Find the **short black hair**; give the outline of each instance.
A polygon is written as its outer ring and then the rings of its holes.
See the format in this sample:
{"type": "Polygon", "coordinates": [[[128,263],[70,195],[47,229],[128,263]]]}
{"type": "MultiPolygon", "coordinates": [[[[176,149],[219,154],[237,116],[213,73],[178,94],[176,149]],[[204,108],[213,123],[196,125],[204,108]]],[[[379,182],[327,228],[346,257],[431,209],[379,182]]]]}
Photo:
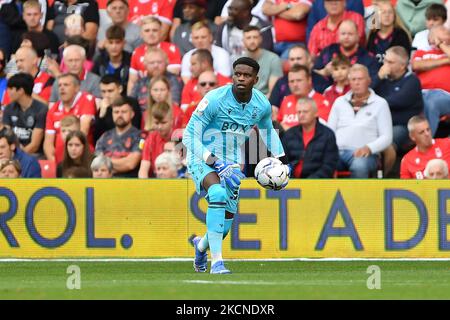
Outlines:
{"type": "Polygon", "coordinates": [[[236,66],[241,64],[242,65],[246,65],[252,67],[255,73],[258,74],[260,67],[257,61],[249,57],[239,57],[233,64],[233,68],[234,70],[236,66]]]}
{"type": "Polygon", "coordinates": [[[31,96],[33,92],[34,83],[34,79],[30,74],[24,73],[18,73],[9,78],[9,79],[7,83],[7,87],[10,88],[14,88],[17,90],[23,88],[26,95],[31,96]]]}
{"type": "Polygon", "coordinates": [[[101,84],[105,84],[107,85],[113,83],[114,83],[119,86],[120,85],[122,85],[122,83],[119,77],[111,74],[107,74],[103,76],[100,81],[101,84]]]}

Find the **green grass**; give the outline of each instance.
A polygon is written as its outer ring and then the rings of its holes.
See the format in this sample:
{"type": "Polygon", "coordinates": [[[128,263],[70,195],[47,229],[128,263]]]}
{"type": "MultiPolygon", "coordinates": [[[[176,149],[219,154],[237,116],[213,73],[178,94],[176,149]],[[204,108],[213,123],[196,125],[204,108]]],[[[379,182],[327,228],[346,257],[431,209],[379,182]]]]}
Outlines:
{"type": "Polygon", "coordinates": [[[0,262],[0,299],[181,299],[204,299],[208,300],[225,299],[276,299],[450,299],[450,269],[449,262],[441,261],[416,261],[412,262],[396,261],[329,262],[281,261],[268,262],[264,261],[228,261],[227,266],[233,271],[232,275],[197,274],[193,272],[191,262],[84,262],[0,262]],[[69,276],[66,272],[68,265],[78,265],[81,270],[81,290],[70,290],[65,286],[69,276]],[[369,276],[366,272],[369,265],[378,265],[381,269],[381,290],[369,290],[365,284],[369,276]]]}

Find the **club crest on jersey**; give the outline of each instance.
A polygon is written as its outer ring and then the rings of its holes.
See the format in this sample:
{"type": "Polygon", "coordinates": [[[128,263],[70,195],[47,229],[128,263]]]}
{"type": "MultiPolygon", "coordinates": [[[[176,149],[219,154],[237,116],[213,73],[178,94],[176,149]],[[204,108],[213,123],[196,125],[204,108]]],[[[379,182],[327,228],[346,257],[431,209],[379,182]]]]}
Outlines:
{"type": "Polygon", "coordinates": [[[253,109],[252,116],[251,115],[252,119],[256,119],[258,115],[258,108],[256,107],[253,109]]]}

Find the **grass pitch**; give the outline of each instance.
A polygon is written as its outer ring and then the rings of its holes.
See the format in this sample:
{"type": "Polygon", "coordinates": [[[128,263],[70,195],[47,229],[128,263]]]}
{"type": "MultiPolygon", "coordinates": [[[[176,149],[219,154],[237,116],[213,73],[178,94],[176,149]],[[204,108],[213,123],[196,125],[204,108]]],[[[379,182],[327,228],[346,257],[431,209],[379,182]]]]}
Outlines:
{"type": "Polygon", "coordinates": [[[271,299],[278,300],[301,299],[450,299],[450,262],[446,261],[341,261],[337,262],[321,261],[228,261],[226,265],[234,272],[230,275],[215,275],[194,273],[191,262],[158,261],[154,262],[93,262],[79,261],[57,262],[0,262],[0,300],[7,299],[154,299],[173,300],[197,299],[214,300],[221,299],[246,300],[253,299],[260,300],[271,299]],[[77,265],[81,272],[81,290],[69,290],[66,285],[71,274],[66,273],[69,265],[77,265]],[[377,265],[381,270],[381,289],[368,290],[367,279],[371,276],[367,272],[367,268],[372,265],[377,265]]]}

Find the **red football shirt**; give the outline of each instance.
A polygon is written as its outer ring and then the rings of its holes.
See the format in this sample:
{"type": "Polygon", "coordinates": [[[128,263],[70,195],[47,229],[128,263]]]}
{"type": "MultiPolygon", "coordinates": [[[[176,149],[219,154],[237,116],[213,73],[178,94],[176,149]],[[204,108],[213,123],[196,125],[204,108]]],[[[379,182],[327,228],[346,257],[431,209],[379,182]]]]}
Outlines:
{"type": "Polygon", "coordinates": [[[330,105],[330,109],[331,108],[337,98],[341,96],[346,94],[349,90],[350,92],[350,87],[351,86],[347,85],[343,88],[337,88],[336,84],[334,84],[325,89],[325,90],[323,94],[324,98],[327,99],[330,105]]]}
{"type": "MultiPolygon", "coordinates": [[[[36,94],[48,102],[50,98],[53,82],[49,80],[53,77],[51,75],[42,71],[38,73],[38,74],[34,80],[33,93],[36,94]]],[[[3,97],[2,105],[6,105],[10,103],[11,103],[11,101],[7,89],[3,97]]]]}
{"type": "MultiPolygon", "coordinates": [[[[195,106],[199,103],[202,98],[198,90],[198,78],[191,78],[184,86],[182,91],[181,104],[181,108],[186,111],[189,106],[195,106]]],[[[232,83],[231,78],[225,76],[219,73],[215,73],[217,78],[218,86],[226,85],[232,83]]]]}
{"type": "Polygon", "coordinates": [[[424,179],[424,170],[428,161],[437,158],[445,160],[450,168],[450,138],[441,138],[439,139],[434,139],[432,147],[425,153],[420,153],[417,147],[416,147],[409,151],[403,158],[401,162],[400,178],[409,179],[424,179]]]}
{"type": "MultiPolygon", "coordinates": [[[[329,16],[326,16],[325,18],[316,23],[311,32],[310,37],[308,44],[308,48],[312,56],[317,56],[321,50],[330,45],[338,42],[338,30],[340,23],[338,24],[336,28],[332,30],[328,29],[327,25],[329,16]]],[[[365,46],[365,25],[364,18],[358,13],[351,11],[345,11],[343,17],[341,21],[348,20],[353,20],[356,24],[358,28],[358,33],[360,38],[360,42],[361,46],[365,46]]]]}
{"type": "MultiPolygon", "coordinates": [[[[142,154],[142,160],[150,161],[151,163],[149,174],[149,177],[155,176],[154,172],[155,166],[155,161],[158,156],[164,151],[164,144],[170,140],[170,138],[166,140],[162,137],[158,131],[152,131],[145,140],[143,149],[142,154]]],[[[171,136],[174,131],[169,135],[171,136]]]]}
{"type": "MultiPolygon", "coordinates": [[[[416,73],[421,83],[423,89],[442,89],[450,93],[450,81],[442,81],[450,75],[450,65],[447,64],[430,70],[416,73]]],[[[442,50],[438,49],[431,49],[433,50],[426,51],[420,50],[416,51],[413,57],[413,61],[430,60],[436,60],[448,58],[448,57],[442,50]]]]}
{"type": "Polygon", "coordinates": [[[129,0],[129,10],[128,21],[136,23],[139,22],[140,18],[146,16],[157,16],[161,22],[171,25],[173,18],[173,13],[176,2],[176,0],[129,0]]]}
{"type": "MultiPolygon", "coordinates": [[[[130,73],[139,73],[140,78],[146,76],[146,67],[144,63],[144,57],[147,51],[148,47],[146,44],[142,44],[134,50],[131,58],[130,73]]],[[[169,63],[167,67],[177,67],[175,66],[181,67],[181,55],[179,50],[177,46],[171,43],[167,42],[161,42],[157,47],[163,50],[167,54],[169,63]]]]}
{"type": "MultiPolygon", "coordinates": [[[[278,15],[274,17],[273,21],[275,33],[275,42],[295,42],[293,41],[301,42],[305,42],[306,38],[307,21],[307,17],[305,17],[299,21],[294,21],[288,20],[281,18],[278,15]]],[[[308,0],[274,0],[275,4],[286,3],[299,4],[301,3],[312,7],[312,2],[308,0]]]]}
{"type": "MultiPolygon", "coordinates": [[[[277,119],[279,123],[290,126],[288,128],[298,125],[298,117],[296,109],[296,104],[298,99],[295,95],[285,96],[280,107],[277,119]]],[[[316,103],[318,108],[318,117],[327,122],[331,107],[330,103],[320,94],[312,90],[308,96],[313,99],[316,103]]]]}
{"type": "MultiPolygon", "coordinates": [[[[94,96],[85,92],[79,92],[75,98],[71,108],[68,110],[63,107],[61,101],[57,101],[47,113],[45,132],[51,134],[55,134],[55,159],[57,164],[63,160],[64,152],[64,142],[61,135],[61,130],[60,123],[63,118],[68,115],[74,115],[80,118],[86,116],[88,116],[94,119],[96,112],[95,100],[94,96]]],[[[92,150],[95,148],[94,144],[92,130],[87,137],[92,150]]]]}
{"type": "MultiPolygon", "coordinates": [[[[303,136],[304,150],[306,150],[309,143],[312,139],[314,137],[315,131],[315,127],[313,127],[313,129],[308,132],[307,132],[303,130],[303,136]]],[[[302,177],[301,176],[303,165],[303,160],[300,160],[294,170],[294,177],[298,178],[302,177]]]]}

